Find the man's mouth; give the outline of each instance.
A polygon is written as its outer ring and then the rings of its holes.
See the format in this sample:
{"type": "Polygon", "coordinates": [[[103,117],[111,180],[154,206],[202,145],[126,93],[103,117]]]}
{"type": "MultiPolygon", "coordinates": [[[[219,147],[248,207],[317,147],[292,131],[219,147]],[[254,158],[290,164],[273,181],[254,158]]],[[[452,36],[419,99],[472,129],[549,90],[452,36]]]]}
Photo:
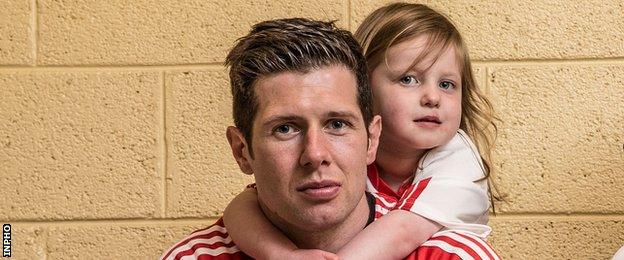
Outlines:
{"type": "Polygon", "coordinates": [[[299,186],[296,190],[301,193],[307,198],[316,201],[323,201],[330,200],[337,196],[340,191],[341,186],[340,183],[334,181],[325,180],[325,181],[316,182],[316,181],[312,182],[308,182],[304,184],[299,186]]]}

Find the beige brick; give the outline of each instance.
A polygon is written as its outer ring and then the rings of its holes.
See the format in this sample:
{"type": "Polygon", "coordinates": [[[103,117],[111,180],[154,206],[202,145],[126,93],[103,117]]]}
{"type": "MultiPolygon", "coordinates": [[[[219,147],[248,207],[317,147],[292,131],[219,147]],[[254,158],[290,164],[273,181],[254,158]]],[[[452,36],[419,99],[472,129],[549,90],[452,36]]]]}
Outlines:
{"type": "Polygon", "coordinates": [[[507,202],[500,205],[501,212],[593,212],[624,213],[624,193],[622,189],[624,166],[623,147],[624,127],[624,87],[624,65],[544,65],[521,67],[494,67],[490,69],[489,79],[495,107],[503,120],[495,153],[495,166],[499,173],[499,183],[503,191],[508,194],[507,202]]]}
{"type": "Polygon", "coordinates": [[[244,188],[246,184],[251,183],[252,179],[241,173],[232,156],[225,135],[226,126],[233,125],[231,102],[231,97],[227,75],[223,69],[174,72],[166,74],[167,100],[167,113],[168,141],[170,154],[168,167],[171,180],[169,192],[169,199],[168,216],[172,217],[207,216],[218,216],[230,200],[244,188]]]}
{"type": "Polygon", "coordinates": [[[0,8],[0,65],[29,65],[34,62],[32,43],[34,34],[31,22],[32,6],[33,1],[17,0],[6,0],[2,2],[2,8],[0,8]]]}
{"type": "Polygon", "coordinates": [[[205,223],[179,224],[118,224],[114,223],[81,225],[65,227],[50,227],[47,241],[48,249],[48,259],[156,259],[167,249],[193,231],[210,225],[215,221],[207,219],[205,223]]]}
{"type": "Polygon", "coordinates": [[[624,220],[620,217],[610,220],[603,217],[594,219],[586,217],[580,219],[555,217],[548,217],[538,218],[533,217],[529,218],[493,218],[490,223],[494,230],[489,241],[503,259],[606,259],[610,259],[619,248],[624,245],[624,220]]]}
{"type": "Polygon", "coordinates": [[[345,2],[328,0],[297,2],[282,0],[278,1],[242,0],[225,1],[213,0],[158,1],[150,0],[126,1],[122,0],[106,1],[62,1],[42,0],[40,16],[40,60],[42,64],[176,64],[222,62],[228,49],[232,47],[235,40],[249,31],[251,25],[259,21],[276,18],[301,16],[327,20],[341,20],[346,13],[345,2]]]}
{"type": "Polygon", "coordinates": [[[487,93],[487,87],[486,80],[487,82],[486,72],[486,68],[484,65],[478,64],[474,64],[473,62],[472,67],[473,71],[473,75],[475,79],[475,81],[478,87],[483,93],[487,93]]]}
{"type": "MultiPolygon", "coordinates": [[[[624,28],[624,5],[619,1],[604,1],[599,4],[589,0],[569,1],[510,1],[506,0],[488,1],[471,1],[467,0],[457,1],[446,0],[444,1],[417,1],[428,5],[448,15],[458,27],[469,46],[471,58],[481,60],[582,58],[622,57],[624,53],[624,44],[616,44],[624,41],[624,30],[614,28],[624,28]]],[[[353,0],[351,7],[351,24],[353,32],[370,12],[390,1],[353,0]]]]}
{"type": "Polygon", "coordinates": [[[11,259],[45,259],[46,253],[46,247],[45,242],[46,230],[43,228],[35,226],[27,226],[12,224],[11,229],[12,240],[11,241],[11,259]]]}
{"type": "Polygon", "coordinates": [[[0,219],[16,220],[21,219],[45,220],[56,219],[113,218],[153,217],[160,209],[159,203],[161,195],[162,178],[158,171],[158,161],[163,156],[156,142],[162,138],[159,129],[162,119],[161,104],[162,80],[159,73],[127,72],[0,72],[0,112],[0,182],[4,186],[0,191],[0,197],[9,199],[0,204],[0,219]]]}

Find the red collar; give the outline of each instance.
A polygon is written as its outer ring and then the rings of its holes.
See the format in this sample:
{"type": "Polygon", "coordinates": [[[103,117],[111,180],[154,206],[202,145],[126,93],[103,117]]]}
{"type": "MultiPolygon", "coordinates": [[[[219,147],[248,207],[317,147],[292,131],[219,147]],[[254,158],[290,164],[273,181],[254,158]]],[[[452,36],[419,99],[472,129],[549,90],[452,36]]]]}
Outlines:
{"type": "Polygon", "coordinates": [[[368,177],[373,186],[377,189],[378,192],[387,195],[400,199],[407,189],[408,189],[413,185],[413,181],[414,177],[413,175],[402,184],[397,193],[379,176],[379,172],[375,163],[368,165],[367,170],[368,177]]]}

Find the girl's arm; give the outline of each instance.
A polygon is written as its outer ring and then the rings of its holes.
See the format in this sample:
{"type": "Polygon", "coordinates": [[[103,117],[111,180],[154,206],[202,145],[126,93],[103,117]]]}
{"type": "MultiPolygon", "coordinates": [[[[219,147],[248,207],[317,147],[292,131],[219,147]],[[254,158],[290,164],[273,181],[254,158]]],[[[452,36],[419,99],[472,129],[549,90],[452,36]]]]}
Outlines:
{"type": "Polygon", "coordinates": [[[413,252],[419,246],[432,236],[435,233],[440,230],[442,226],[421,216],[411,212],[403,210],[394,210],[372,223],[361,232],[337,253],[340,259],[401,259],[413,252]]]}
{"type": "Polygon", "coordinates": [[[223,220],[229,234],[238,248],[246,254],[257,259],[337,259],[336,255],[322,250],[306,249],[299,249],[284,235],[274,226],[268,221],[258,205],[257,194],[256,189],[248,188],[231,201],[225,210],[223,220]]]}

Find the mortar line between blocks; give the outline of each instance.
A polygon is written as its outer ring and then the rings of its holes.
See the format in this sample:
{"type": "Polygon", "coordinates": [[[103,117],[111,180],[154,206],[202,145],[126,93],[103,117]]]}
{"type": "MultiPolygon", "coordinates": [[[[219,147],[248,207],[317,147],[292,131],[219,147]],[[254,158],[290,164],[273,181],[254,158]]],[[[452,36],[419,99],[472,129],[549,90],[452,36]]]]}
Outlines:
{"type": "Polygon", "coordinates": [[[562,213],[558,214],[552,213],[510,213],[504,214],[490,215],[490,220],[494,219],[503,220],[579,220],[613,220],[624,221],[624,214],[618,213],[602,213],[597,212],[593,213],[562,213]]]}
{"type": "Polygon", "coordinates": [[[605,58],[583,58],[561,59],[535,59],[513,60],[472,60],[473,64],[476,64],[486,66],[533,66],[556,65],[620,65],[624,64],[624,57],[609,57],[605,58]]]}
{"type": "MultiPolygon", "coordinates": [[[[182,70],[222,69],[223,69],[223,64],[219,62],[211,62],[209,63],[183,64],[161,64],[113,65],[100,65],[96,64],[78,65],[48,65],[35,67],[24,65],[0,65],[0,72],[11,71],[101,71],[132,70],[155,71],[160,71],[165,70],[169,71],[182,70]]],[[[474,60],[470,61],[475,65],[488,66],[511,66],[552,65],[624,65],[624,57],[619,58],[604,58],[570,59],[527,60],[474,60]]]]}
{"type": "Polygon", "coordinates": [[[35,67],[31,66],[7,65],[0,65],[0,72],[25,71],[36,71],[45,72],[50,71],[54,72],[63,71],[79,71],[83,72],[96,71],[132,71],[136,70],[145,71],[166,71],[189,70],[218,70],[223,69],[223,65],[220,63],[207,63],[205,64],[179,64],[157,65],[74,65],[52,66],[48,65],[35,67]]]}
{"type": "Polygon", "coordinates": [[[161,140],[162,145],[161,149],[163,157],[162,160],[162,180],[161,211],[161,217],[166,217],[168,206],[168,185],[167,181],[168,175],[168,163],[169,155],[168,146],[167,111],[167,100],[166,75],[165,71],[161,71],[161,106],[162,124],[161,129],[162,133],[161,140]]]}
{"type": "Polygon", "coordinates": [[[177,218],[169,219],[171,218],[155,219],[112,219],[90,220],[70,220],[48,221],[18,221],[14,222],[8,221],[4,221],[17,228],[25,226],[37,226],[45,228],[48,227],[58,227],[81,226],[139,226],[143,225],[154,226],[161,226],[165,224],[173,224],[177,225],[190,224],[204,224],[208,227],[213,222],[219,219],[219,217],[198,217],[194,218],[191,217],[187,218],[177,218]]]}

